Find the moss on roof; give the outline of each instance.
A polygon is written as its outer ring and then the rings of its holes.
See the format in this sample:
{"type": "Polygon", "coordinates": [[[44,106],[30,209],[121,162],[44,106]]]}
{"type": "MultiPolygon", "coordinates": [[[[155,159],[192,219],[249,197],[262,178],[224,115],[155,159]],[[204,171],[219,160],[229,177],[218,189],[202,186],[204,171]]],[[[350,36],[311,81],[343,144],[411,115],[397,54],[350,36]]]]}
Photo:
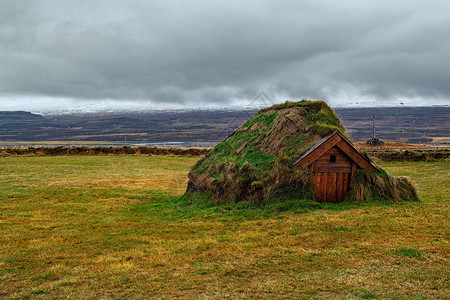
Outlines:
{"type": "Polygon", "coordinates": [[[214,171],[212,166],[230,161],[235,161],[240,168],[247,161],[256,171],[263,172],[271,168],[277,157],[284,156],[290,161],[294,162],[300,155],[322,138],[335,130],[339,130],[342,134],[346,135],[343,125],[330,107],[324,101],[311,101],[303,100],[299,102],[287,102],[263,109],[248,120],[228,138],[219,144],[194,167],[193,171],[200,174],[206,172],[214,171]]]}
{"type": "Polygon", "coordinates": [[[214,202],[223,202],[247,200],[261,202],[273,201],[278,197],[297,197],[313,199],[311,171],[302,168],[293,170],[291,166],[300,156],[324,137],[337,130],[348,139],[343,125],[330,107],[323,101],[315,101],[303,100],[298,102],[287,102],[262,109],[243,124],[229,137],[214,148],[194,165],[189,174],[188,190],[186,196],[198,193],[206,195],[214,202]]]}

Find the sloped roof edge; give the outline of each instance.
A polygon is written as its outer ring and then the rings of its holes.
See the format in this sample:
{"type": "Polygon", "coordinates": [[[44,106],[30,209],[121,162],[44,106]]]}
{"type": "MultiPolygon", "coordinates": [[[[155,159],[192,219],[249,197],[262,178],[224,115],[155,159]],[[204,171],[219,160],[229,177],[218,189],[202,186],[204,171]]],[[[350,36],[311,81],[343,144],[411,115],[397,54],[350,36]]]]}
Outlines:
{"type": "Polygon", "coordinates": [[[328,140],[332,137],[337,134],[343,140],[361,157],[375,169],[379,171],[378,167],[377,167],[369,160],[356,148],[337,130],[334,131],[334,132],[323,138],[313,146],[304,153],[292,166],[293,168],[305,158],[312,153],[328,140]]]}
{"type": "Polygon", "coordinates": [[[297,160],[292,166],[294,166],[296,165],[302,160],[316,149],[319,147],[332,136],[338,131],[336,129],[334,132],[323,138],[309,149],[298,159],[297,160]]]}

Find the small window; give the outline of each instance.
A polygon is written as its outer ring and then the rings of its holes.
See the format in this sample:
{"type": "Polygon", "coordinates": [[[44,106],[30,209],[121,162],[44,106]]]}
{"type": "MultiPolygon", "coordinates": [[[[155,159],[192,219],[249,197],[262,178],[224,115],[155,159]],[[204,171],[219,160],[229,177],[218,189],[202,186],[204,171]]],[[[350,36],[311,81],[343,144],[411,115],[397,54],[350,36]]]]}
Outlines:
{"type": "Polygon", "coordinates": [[[330,155],[330,162],[336,162],[336,156],[334,155],[330,155]]]}

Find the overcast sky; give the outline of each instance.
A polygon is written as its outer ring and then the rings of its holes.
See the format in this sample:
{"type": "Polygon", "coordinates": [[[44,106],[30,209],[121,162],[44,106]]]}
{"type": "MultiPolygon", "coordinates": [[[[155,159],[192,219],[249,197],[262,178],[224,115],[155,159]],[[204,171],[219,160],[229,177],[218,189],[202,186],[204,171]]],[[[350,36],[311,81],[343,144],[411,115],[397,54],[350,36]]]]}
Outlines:
{"type": "Polygon", "coordinates": [[[0,110],[22,109],[86,107],[90,105],[117,107],[125,106],[144,107],[174,106],[201,107],[207,105],[248,104],[262,92],[274,102],[306,99],[324,99],[334,106],[351,105],[423,105],[446,104],[450,103],[450,0],[373,1],[299,0],[292,1],[236,0],[217,1],[135,0],[57,1],[0,0],[0,110]]]}

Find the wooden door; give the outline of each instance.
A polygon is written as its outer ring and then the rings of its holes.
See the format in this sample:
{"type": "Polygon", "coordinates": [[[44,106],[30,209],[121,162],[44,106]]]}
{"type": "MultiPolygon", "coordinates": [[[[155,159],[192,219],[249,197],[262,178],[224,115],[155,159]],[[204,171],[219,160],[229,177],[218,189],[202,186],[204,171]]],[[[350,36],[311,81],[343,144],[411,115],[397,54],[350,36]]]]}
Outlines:
{"type": "Polygon", "coordinates": [[[351,181],[351,173],[349,172],[334,173],[328,172],[318,172],[314,174],[314,191],[315,201],[320,202],[327,202],[338,203],[343,201],[349,190],[351,181]]]}
{"type": "Polygon", "coordinates": [[[356,166],[346,154],[337,147],[333,147],[314,162],[310,167],[314,174],[314,191],[315,201],[320,202],[330,202],[335,203],[342,202],[350,189],[352,184],[353,175],[356,170],[356,166]]]}

